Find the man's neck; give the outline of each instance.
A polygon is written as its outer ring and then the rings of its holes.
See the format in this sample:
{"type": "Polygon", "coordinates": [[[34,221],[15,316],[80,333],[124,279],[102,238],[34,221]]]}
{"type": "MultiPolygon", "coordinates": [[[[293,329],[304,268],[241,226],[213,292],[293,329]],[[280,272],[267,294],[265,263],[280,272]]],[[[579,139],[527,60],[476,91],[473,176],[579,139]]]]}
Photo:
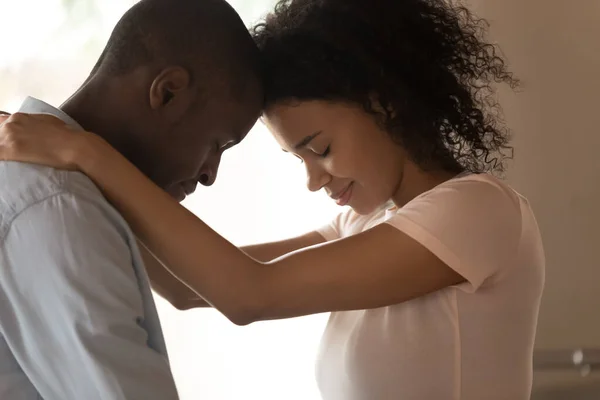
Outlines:
{"type": "Polygon", "coordinates": [[[123,125],[119,122],[120,114],[118,104],[118,96],[110,93],[110,89],[111,85],[100,85],[93,79],[88,79],[80,89],[63,103],[59,108],[77,122],[83,129],[94,133],[103,138],[120,152],[126,152],[127,143],[127,132],[123,132],[123,125]]]}
{"type": "Polygon", "coordinates": [[[155,163],[151,158],[155,149],[146,140],[144,127],[140,127],[139,117],[140,113],[135,101],[135,86],[128,77],[122,78],[90,77],[79,90],[62,104],[60,109],[76,121],[85,130],[96,134],[101,137],[143,172],[152,179],[152,169],[155,163]]]}

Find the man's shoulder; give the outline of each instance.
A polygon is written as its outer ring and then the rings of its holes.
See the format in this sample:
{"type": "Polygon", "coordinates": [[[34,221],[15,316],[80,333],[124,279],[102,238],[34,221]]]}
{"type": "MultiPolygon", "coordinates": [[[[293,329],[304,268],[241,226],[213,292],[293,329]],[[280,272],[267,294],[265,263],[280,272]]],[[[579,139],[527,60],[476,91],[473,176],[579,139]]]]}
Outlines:
{"type": "Polygon", "coordinates": [[[0,197],[2,204],[0,212],[4,212],[4,205],[13,208],[19,204],[25,204],[30,205],[61,193],[70,193],[78,196],[103,199],[101,192],[89,178],[80,172],[60,170],[45,166],[16,162],[0,162],[0,197]]]}
{"type": "Polygon", "coordinates": [[[79,172],[58,170],[50,167],[18,162],[0,162],[0,234],[7,229],[11,222],[21,213],[28,208],[55,196],[70,195],[86,200],[108,205],[100,191],[88,177],[79,172]]]}

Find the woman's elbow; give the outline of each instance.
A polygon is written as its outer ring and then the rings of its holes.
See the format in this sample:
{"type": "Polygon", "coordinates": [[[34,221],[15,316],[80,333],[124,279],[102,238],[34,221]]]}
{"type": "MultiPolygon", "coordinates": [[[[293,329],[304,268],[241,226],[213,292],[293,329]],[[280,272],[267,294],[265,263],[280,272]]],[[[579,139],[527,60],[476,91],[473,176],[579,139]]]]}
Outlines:
{"type": "Polygon", "coordinates": [[[167,300],[174,308],[180,311],[185,311],[198,308],[202,308],[211,307],[206,301],[198,296],[197,297],[179,296],[170,296],[167,300]]]}
{"type": "Polygon", "coordinates": [[[180,311],[186,311],[198,307],[195,305],[190,301],[186,299],[173,299],[169,301],[172,306],[176,309],[180,311]]]}
{"type": "Polygon", "coordinates": [[[231,321],[231,322],[238,326],[246,326],[251,324],[262,320],[263,311],[257,302],[251,301],[245,301],[245,302],[232,307],[228,307],[220,311],[231,321]]]}
{"type": "Polygon", "coordinates": [[[266,306],[268,303],[265,298],[265,292],[251,290],[245,293],[243,297],[239,297],[235,296],[229,300],[226,304],[222,304],[219,309],[233,324],[240,326],[246,326],[265,319],[268,314],[268,307],[266,306]]]}
{"type": "Polygon", "coordinates": [[[235,325],[244,326],[269,318],[273,302],[273,294],[271,288],[270,280],[265,274],[264,265],[260,264],[259,268],[248,268],[249,274],[240,278],[235,286],[231,287],[224,293],[222,292],[219,300],[215,299],[214,307],[216,308],[235,325]]]}

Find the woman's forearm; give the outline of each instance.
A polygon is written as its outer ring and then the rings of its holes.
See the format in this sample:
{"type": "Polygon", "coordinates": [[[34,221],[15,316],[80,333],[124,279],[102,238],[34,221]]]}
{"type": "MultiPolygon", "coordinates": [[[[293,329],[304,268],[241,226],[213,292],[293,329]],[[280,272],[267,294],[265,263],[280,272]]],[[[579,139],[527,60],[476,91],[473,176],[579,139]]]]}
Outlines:
{"type": "MultiPolygon", "coordinates": [[[[197,308],[212,307],[205,300],[173,275],[165,265],[141,243],[138,243],[153,290],[166,300],[174,307],[182,311],[197,308]]],[[[316,232],[312,232],[305,235],[286,240],[241,247],[242,251],[258,261],[267,262],[271,261],[281,256],[296,250],[312,246],[323,242],[325,240],[316,232]]]]}
{"type": "Polygon", "coordinates": [[[152,289],[171,304],[174,307],[180,310],[187,310],[195,308],[207,307],[211,307],[207,302],[173,275],[142,243],[138,243],[145,266],[147,272],[152,285],[152,289]]]}
{"type": "Polygon", "coordinates": [[[103,191],[106,196],[122,214],[143,243],[169,268],[172,273],[234,322],[242,324],[253,318],[252,313],[261,307],[263,300],[261,296],[264,291],[261,286],[266,280],[260,279],[266,266],[252,258],[220,236],[190,212],[180,205],[165,192],[155,185],[127,160],[106,143],[99,139],[93,139],[80,153],[76,162],[82,171],[88,175],[103,191]]]}
{"type": "Polygon", "coordinates": [[[266,263],[294,251],[305,248],[325,242],[325,240],[318,232],[314,231],[303,235],[289,239],[273,242],[253,245],[242,247],[240,249],[256,260],[266,263]]]}

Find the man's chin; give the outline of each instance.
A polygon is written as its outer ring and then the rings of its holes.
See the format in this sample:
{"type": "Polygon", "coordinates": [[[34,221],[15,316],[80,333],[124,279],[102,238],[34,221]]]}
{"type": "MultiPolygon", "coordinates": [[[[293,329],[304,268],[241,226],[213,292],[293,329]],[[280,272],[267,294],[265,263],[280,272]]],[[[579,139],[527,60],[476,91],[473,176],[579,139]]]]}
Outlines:
{"type": "Polygon", "coordinates": [[[184,190],[181,186],[177,185],[170,188],[166,190],[167,193],[178,202],[181,203],[187,196],[184,190]]]}

